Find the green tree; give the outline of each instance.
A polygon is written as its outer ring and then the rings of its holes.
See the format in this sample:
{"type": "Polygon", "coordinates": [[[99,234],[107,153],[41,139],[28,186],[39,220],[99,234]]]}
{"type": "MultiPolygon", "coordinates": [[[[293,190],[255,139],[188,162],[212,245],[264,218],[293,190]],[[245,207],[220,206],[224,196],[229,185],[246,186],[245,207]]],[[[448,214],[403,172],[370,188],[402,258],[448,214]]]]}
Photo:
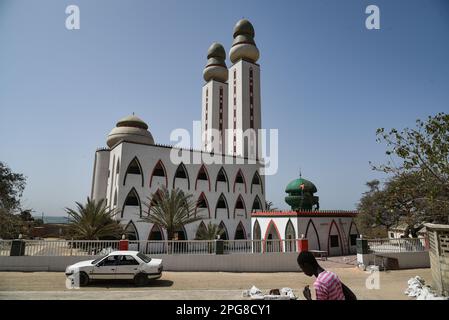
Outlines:
{"type": "Polygon", "coordinates": [[[273,202],[269,201],[265,201],[265,207],[266,211],[276,211],[279,209],[275,207],[274,206],[273,202]]]}
{"type": "Polygon", "coordinates": [[[150,203],[144,203],[147,208],[147,215],[141,219],[144,221],[155,224],[167,230],[167,239],[172,240],[176,231],[181,229],[187,224],[201,220],[203,218],[198,214],[200,209],[196,210],[197,202],[192,200],[192,195],[186,195],[183,191],[178,188],[169,190],[164,186],[160,193],[152,194],[149,199],[150,203]]]}
{"type": "Polygon", "coordinates": [[[224,231],[221,227],[216,224],[214,224],[211,222],[209,222],[206,228],[200,228],[197,233],[196,236],[196,240],[214,240],[223,235],[224,231]]]}
{"type": "Polygon", "coordinates": [[[426,121],[417,120],[415,129],[406,128],[401,131],[393,129],[387,132],[382,127],[376,131],[377,141],[386,144],[386,155],[391,159],[382,165],[372,165],[373,169],[388,174],[388,178],[382,187],[379,182],[373,184],[368,192],[363,195],[359,204],[359,210],[361,214],[359,220],[364,220],[367,225],[373,221],[373,225],[389,227],[399,222],[407,224],[406,235],[416,236],[416,232],[421,228],[423,222],[428,222],[449,224],[449,115],[442,112],[432,117],[428,117],[426,121]]]}
{"type": "Polygon", "coordinates": [[[116,212],[115,210],[110,210],[106,205],[103,199],[98,201],[92,200],[88,196],[86,205],[76,202],[77,207],[76,211],[67,207],[66,210],[71,219],[69,226],[69,232],[75,239],[86,240],[100,240],[119,239],[124,232],[123,228],[118,221],[114,219],[116,212]]]}

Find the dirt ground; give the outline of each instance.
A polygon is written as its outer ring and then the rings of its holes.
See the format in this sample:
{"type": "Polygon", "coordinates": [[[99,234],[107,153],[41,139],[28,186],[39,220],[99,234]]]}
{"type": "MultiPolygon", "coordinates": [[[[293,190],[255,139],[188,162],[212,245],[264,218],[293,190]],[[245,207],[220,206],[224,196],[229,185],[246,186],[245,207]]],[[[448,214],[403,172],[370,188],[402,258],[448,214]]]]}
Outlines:
{"type": "MultiPolygon", "coordinates": [[[[303,300],[302,289],[305,285],[310,285],[314,297],[313,286],[314,278],[308,277],[302,273],[236,273],[214,272],[164,272],[161,279],[151,281],[146,287],[136,287],[129,281],[97,281],[84,288],[78,289],[67,289],[65,285],[65,276],[63,272],[0,272],[0,299],[141,299],[210,299],[214,300],[243,299],[242,291],[254,285],[264,291],[274,288],[290,287],[299,298],[303,300]]],[[[431,276],[430,269],[419,269],[379,272],[379,289],[367,289],[365,283],[370,274],[355,267],[339,267],[327,269],[336,273],[345,284],[352,289],[359,299],[377,300],[386,299],[412,299],[403,294],[409,279],[417,275],[422,277],[431,285],[431,276]]]]}

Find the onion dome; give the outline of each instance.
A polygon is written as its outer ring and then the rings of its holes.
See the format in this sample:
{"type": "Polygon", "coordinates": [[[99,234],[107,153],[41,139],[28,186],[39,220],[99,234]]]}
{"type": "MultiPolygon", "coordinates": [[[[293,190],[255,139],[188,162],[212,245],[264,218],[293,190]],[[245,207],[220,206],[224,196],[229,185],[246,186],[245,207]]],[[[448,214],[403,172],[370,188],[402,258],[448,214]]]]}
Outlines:
{"type": "Polygon", "coordinates": [[[214,42],[209,48],[207,57],[208,59],[207,64],[203,72],[203,76],[205,81],[207,82],[211,80],[216,80],[222,82],[226,82],[228,79],[228,70],[225,62],[226,54],[223,46],[219,43],[214,42]]]}
{"type": "Polygon", "coordinates": [[[259,59],[259,51],[254,41],[255,33],[254,29],[251,23],[247,19],[242,19],[235,25],[233,34],[234,40],[230,52],[230,58],[233,63],[235,63],[241,59],[254,63],[259,59]]]}
{"type": "Polygon", "coordinates": [[[301,210],[312,210],[314,207],[319,210],[319,197],[313,195],[318,191],[316,187],[311,181],[304,179],[301,177],[294,180],[289,183],[284,191],[289,194],[285,198],[286,203],[290,205],[292,209],[296,211],[301,210]]]}
{"type": "Polygon", "coordinates": [[[148,125],[142,120],[134,114],[123,118],[118,121],[115,128],[109,133],[107,141],[107,145],[111,148],[119,142],[121,141],[141,143],[144,144],[154,144],[154,140],[152,134],[148,130],[148,125]]]}

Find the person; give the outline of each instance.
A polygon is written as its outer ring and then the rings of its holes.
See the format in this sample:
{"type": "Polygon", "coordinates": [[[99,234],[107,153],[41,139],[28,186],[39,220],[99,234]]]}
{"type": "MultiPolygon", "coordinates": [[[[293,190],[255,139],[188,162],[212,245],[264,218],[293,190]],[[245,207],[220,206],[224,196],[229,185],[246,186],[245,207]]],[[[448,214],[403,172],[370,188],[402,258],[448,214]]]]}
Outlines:
{"type": "MultiPolygon", "coordinates": [[[[343,284],[335,273],[325,270],[320,266],[311,252],[303,251],[298,256],[297,263],[305,274],[311,277],[315,275],[316,279],[313,285],[316,293],[316,300],[356,300],[356,298],[352,291],[343,284]]],[[[304,297],[308,300],[312,300],[311,293],[308,285],[303,290],[304,297]]]]}

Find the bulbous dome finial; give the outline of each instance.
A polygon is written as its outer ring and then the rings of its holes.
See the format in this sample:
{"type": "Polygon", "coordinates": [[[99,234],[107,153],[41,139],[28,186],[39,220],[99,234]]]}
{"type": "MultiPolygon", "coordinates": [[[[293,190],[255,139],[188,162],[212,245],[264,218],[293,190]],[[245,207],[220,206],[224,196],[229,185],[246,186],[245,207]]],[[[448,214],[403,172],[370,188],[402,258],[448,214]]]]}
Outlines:
{"type": "Polygon", "coordinates": [[[226,82],[228,78],[228,70],[225,61],[226,57],[226,53],[223,46],[219,43],[215,42],[209,47],[207,57],[208,59],[207,64],[203,72],[203,76],[205,81],[216,80],[222,82],[226,82]]]}
{"type": "Polygon", "coordinates": [[[148,125],[142,120],[133,114],[129,116],[123,118],[118,121],[115,128],[109,133],[107,141],[107,145],[111,148],[120,141],[124,141],[141,143],[148,144],[154,144],[154,140],[152,134],[148,130],[148,125]]]}
{"type": "Polygon", "coordinates": [[[254,28],[251,23],[246,19],[242,19],[238,21],[234,28],[233,34],[234,40],[230,52],[230,58],[233,63],[235,63],[241,59],[247,60],[254,63],[259,59],[259,51],[256,45],[254,40],[255,34],[254,28]]]}

